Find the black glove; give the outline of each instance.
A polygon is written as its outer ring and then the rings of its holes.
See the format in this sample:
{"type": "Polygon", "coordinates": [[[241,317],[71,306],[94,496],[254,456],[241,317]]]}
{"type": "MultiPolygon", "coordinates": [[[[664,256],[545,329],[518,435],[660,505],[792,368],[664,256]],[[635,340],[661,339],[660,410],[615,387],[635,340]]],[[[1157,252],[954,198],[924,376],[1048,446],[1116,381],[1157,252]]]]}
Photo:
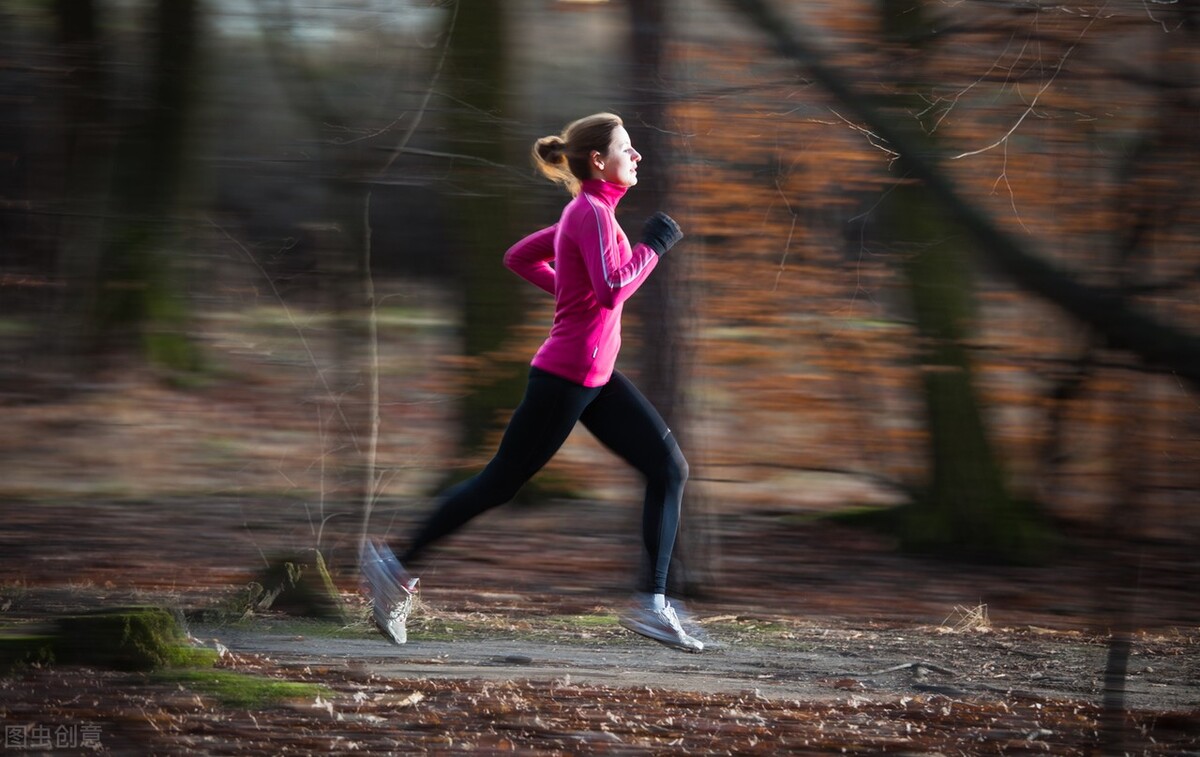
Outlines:
{"type": "Polygon", "coordinates": [[[643,229],[641,242],[652,248],[658,256],[662,256],[684,236],[678,224],[668,215],[660,211],[651,216],[646,222],[643,229]]]}

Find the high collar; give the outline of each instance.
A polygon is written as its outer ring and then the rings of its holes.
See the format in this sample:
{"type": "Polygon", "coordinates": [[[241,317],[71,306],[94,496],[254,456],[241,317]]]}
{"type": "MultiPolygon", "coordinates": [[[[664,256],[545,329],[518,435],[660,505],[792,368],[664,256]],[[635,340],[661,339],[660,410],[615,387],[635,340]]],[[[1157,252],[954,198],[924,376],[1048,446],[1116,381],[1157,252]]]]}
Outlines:
{"type": "Polygon", "coordinates": [[[599,179],[587,179],[580,184],[582,192],[603,202],[607,207],[615,209],[617,204],[629,188],[599,179]]]}

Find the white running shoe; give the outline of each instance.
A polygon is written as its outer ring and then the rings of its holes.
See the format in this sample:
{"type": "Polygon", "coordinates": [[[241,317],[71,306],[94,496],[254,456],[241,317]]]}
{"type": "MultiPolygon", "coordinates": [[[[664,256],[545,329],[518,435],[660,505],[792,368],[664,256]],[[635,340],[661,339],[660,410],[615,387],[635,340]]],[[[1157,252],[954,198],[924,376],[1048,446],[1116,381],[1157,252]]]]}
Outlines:
{"type": "Polygon", "coordinates": [[[360,563],[360,569],[367,593],[371,601],[373,617],[379,629],[389,640],[398,645],[407,643],[406,621],[412,610],[416,596],[419,592],[419,579],[408,574],[388,546],[382,541],[368,540],[363,547],[360,563]]]}
{"type": "Polygon", "coordinates": [[[639,603],[621,612],[619,620],[620,624],[627,629],[671,647],[690,652],[698,653],[704,651],[704,643],[685,632],[681,625],[674,607],[669,602],[661,609],[653,607],[648,599],[643,603],[639,603]]]}

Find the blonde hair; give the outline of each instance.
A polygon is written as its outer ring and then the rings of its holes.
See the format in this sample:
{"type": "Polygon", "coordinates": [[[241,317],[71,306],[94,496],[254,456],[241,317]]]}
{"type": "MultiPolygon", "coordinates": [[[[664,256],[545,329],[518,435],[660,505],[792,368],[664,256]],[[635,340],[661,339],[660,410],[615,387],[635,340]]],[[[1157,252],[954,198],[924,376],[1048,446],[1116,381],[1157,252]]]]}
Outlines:
{"type": "Polygon", "coordinates": [[[561,134],[542,137],[536,141],[532,151],[534,164],[542,174],[552,181],[563,185],[573,196],[579,193],[581,182],[591,177],[591,155],[593,151],[607,154],[615,129],[623,124],[621,117],[611,113],[597,113],[579,119],[568,124],[561,134]]]}

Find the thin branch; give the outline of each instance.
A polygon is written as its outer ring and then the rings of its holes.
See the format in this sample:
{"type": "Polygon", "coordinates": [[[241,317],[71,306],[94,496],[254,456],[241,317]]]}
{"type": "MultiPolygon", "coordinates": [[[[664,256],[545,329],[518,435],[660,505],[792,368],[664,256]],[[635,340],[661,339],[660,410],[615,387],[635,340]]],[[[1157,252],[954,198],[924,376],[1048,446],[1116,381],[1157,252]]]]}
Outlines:
{"type": "MultiPolygon", "coordinates": [[[[333,144],[341,146],[350,145],[360,142],[370,140],[387,133],[397,125],[408,113],[404,113],[387,125],[378,129],[370,131],[362,136],[348,139],[333,140],[333,144]]],[[[327,123],[326,126],[331,126],[327,123]]]]}
{"type": "MultiPolygon", "coordinates": [[[[1159,24],[1162,28],[1164,32],[1170,33],[1179,29],[1183,25],[1184,21],[1182,18],[1173,28],[1168,28],[1167,23],[1156,17],[1147,0],[1143,0],[1143,4],[1145,8],[1148,17],[1153,21],[1159,24]]],[[[1179,0],[1151,0],[1149,1],[1159,5],[1175,5],[1179,0]]]]}
{"type": "MultiPolygon", "coordinates": [[[[380,365],[378,335],[378,318],[373,277],[371,271],[372,227],[370,221],[370,210],[373,192],[368,190],[364,201],[363,214],[365,234],[364,245],[364,282],[367,308],[369,364],[369,393],[370,430],[364,475],[365,485],[362,521],[359,544],[360,557],[366,542],[371,515],[383,482],[376,475],[380,421],[380,394],[379,385],[380,365]]],[[[376,175],[380,176],[387,172],[403,152],[423,119],[448,55],[460,5],[456,2],[446,32],[442,50],[419,108],[405,131],[376,175]]]]}
{"type": "MultiPolygon", "coordinates": [[[[462,153],[454,153],[400,145],[392,149],[388,165],[395,161],[399,154],[407,154],[450,159],[473,163],[504,171],[531,183],[538,183],[528,172],[520,172],[507,165],[498,163],[478,156],[462,153]]],[[[388,183],[378,180],[383,171],[377,173],[371,183],[378,184],[388,183]]]]}
{"type": "Polygon", "coordinates": [[[206,221],[240,250],[265,279],[274,297],[282,309],[289,324],[295,332],[307,356],[326,395],[331,401],[336,412],[347,430],[356,449],[359,449],[353,426],[342,410],[341,400],[330,386],[320,365],[301,327],[269,274],[242,242],[234,237],[223,227],[210,218],[206,221]]]}
{"type": "Polygon", "coordinates": [[[791,213],[791,224],[777,273],[772,291],[777,291],[779,284],[781,278],[786,269],[786,263],[792,240],[797,222],[797,214],[791,213]]]}
{"type": "MultiPolygon", "coordinates": [[[[986,80],[993,71],[1000,67],[1000,61],[1004,58],[1013,42],[1015,33],[1010,37],[1004,48],[992,63],[988,70],[981,75],[973,82],[957,92],[949,103],[936,118],[933,126],[929,129],[929,133],[935,133],[943,121],[953,110],[957,105],[960,99],[978,85],[986,80]]],[[[919,113],[918,117],[924,115],[946,98],[936,98],[925,111],[919,113]]]]}
{"type": "Polygon", "coordinates": [[[853,130],[863,134],[871,145],[890,156],[892,163],[899,157],[899,153],[885,146],[879,136],[868,129],[853,123],[835,110],[830,107],[829,111],[853,130]]]}
{"type": "Polygon", "coordinates": [[[1001,174],[993,185],[993,192],[996,185],[1003,183],[1008,192],[1010,203],[1014,216],[1021,227],[1027,233],[1032,233],[1023,220],[1016,204],[1016,195],[1008,178],[1008,144],[1006,143],[1003,149],[1003,158],[1001,174]]]}
{"type": "Polygon", "coordinates": [[[915,661],[896,665],[882,669],[861,673],[840,673],[839,675],[852,678],[863,677],[870,677],[903,670],[912,670],[918,674],[925,669],[939,674],[953,677],[959,675],[954,671],[929,662],[921,661],[915,661]]]}
{"type": "Polygon", "coordinates": [[[1100,15],[1093,15],[1072,45],[1062,54],[1051,76],[1039,90],[1025,110],[1013,125],[1000,139],[988,146],[960,154],[949,159],[956,160],[981,154],[1005,143],[1017,130],[1028,116],[1033,113],[1041,96],[1052,86],[1072,53],[1100,15]]]}

